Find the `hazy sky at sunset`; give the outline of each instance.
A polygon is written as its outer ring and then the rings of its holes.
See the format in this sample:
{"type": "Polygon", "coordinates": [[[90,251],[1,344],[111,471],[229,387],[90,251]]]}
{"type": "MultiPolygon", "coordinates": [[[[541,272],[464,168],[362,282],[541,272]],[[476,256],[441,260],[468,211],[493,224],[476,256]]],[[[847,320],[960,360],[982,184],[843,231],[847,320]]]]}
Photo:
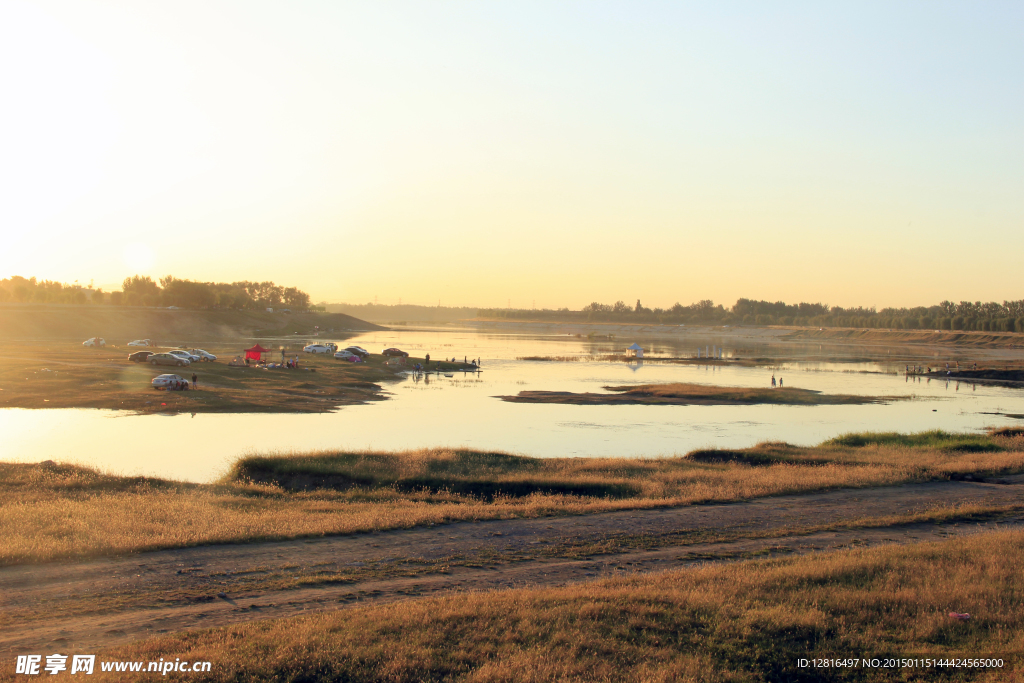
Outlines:
{"type": "Polygon", "coordinates": [[[306,289],[317,301],[490,305],[573,307],[622,299],[660,307],[707,298],[730,305],[739,296],[881,306],[931,304],[942,299],[1024,299],[1024,3],[1016,2],[485,2],[5,2],[0,5],[0,278],[16,274],[110,286],[133,273],[204,280],[269,280],[306,289]]]}

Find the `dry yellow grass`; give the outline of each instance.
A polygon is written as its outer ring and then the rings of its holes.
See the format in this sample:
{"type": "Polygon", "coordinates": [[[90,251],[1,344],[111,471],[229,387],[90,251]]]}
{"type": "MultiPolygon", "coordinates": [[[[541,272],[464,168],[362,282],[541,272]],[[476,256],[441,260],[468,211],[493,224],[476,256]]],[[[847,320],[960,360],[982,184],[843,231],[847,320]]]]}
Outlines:
{"type": "Polygon", "coordinates": [[[1024,643],[1024,604],[1020,568],[1024,561],[1024,531],[998,531],[938,543],[835,552],[780,560],[744,562],[556,588],[467,594],[247,624],[153,639],[103,653],[100,659],[210,661],[211,673],[189,675],[190,680],[231,681],[557,681],[766,681],[1015,680],[1024,643]],[[797,667],[797,659],[817,657],[857,658],[996,657],[1005,661],[1000,669],[879,668],[860,667],[828,672],[797,667]],[[951,620],[950,611],[970,613],[969,622],[951,620]]]}
{"type": "Polygon", "coordinates": [[[73,466],[0,464],[0,565],[216,543],[278,539],[401,528],[431,523],[568,514],[742,500],[764,496],[846,487],[866,487],[962,476],[969,473],[998,474],[1024,471],[1024,437],[994,437],[974,445],[995,450],[966,452],[944,449],[941,441],[927,447],[867,443],[862,446],[828,445],[808,449],[771,443],[745,450],[696,452],[687,457],[647,459],[576,458],[540,459],[453,449],[430,449],[401,453],[319,454],[248,459],[239,463],[235,476],[213,486],[109,476],[73,466]],[[365,483],[346,488],[337,485],[340,476],[365,483]],[[268,480],[258,484],[240,478],[255,475],[268,480]],[[506,495],[507,491],[527,491],[527,495],[506,495]]]}

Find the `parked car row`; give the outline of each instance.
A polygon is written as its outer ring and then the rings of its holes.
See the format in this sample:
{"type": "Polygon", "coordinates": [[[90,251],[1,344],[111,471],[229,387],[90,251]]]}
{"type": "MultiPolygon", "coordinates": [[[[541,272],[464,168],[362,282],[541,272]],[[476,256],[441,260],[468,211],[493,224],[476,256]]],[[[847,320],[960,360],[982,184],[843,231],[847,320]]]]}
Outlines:
{"type": "MultiPolygon", "coordinates": [[[[361,347],[355,346],[351,346],[334,354],[335,358],[344,359],[350,358],[355,355],[361,359],[365,359],[369,357],[370,353],[361,347]]],[[[386,357],[409,357],[408,353],[396,348],[385,348],[380,354],[386,357]]]]}
{"type": "MultiPolygon", "coordinates": [[[[177,349],[167,352],[181,357],[187,359],[191,362],[202,361],[215,361],[217,356],[202,349],[193,349],[189,350],[177,349]]],[[[94,337],[83,342],[83,346],[88,347],[102,347],[106,346],[105,339],[98,337],[94,337]]],[[[153,346],[152,340],[148,339],[137,339],[126,343],[130,347],[146,347],[153,346]]],[[[130,355],[129,360],[139,362],[146,360],[154,352],[138,352],[130,355]]]]}
{"type": "MultiPolygon", "coordinates": [[[[215,361],[217,357],[202,349],[176,349],[164,352],[138,351],[130,354],[127,359],[132,362],[147,362],[153,365],[166,365],[185,366],[195,362],[204,361],[215,361]]],[[[304,352],[313,354],[333,352],[334,359],[347,360],[355,359],[366,360],[371,354],[365,349],[358,346],[351,346],[339,351],[336,344],[328,342],[307,345],[303,348],[304,352]]],[[[396,348],[392,347],[383,350],[380,354],[386,357],[409,357],[408,353],[396,348]]]]}
{"type": "MultiPolygon", "coordinates": [[[[186,365],[201,361],[215,361],[218,357],[202,349],[176,349],[164,352],[138,351],[128,355],[128,360],[134,362],[148,362],[154,365],[162,364],[169,365],[186,365]]],[[[332,353],[336,359],[346,359],[354,357],[364,360],[371,354],[364,348],[357,346],[351,346],[339,351],[336,343],[327,342],[307,345],[303,348],[304,352],[314,354],[325,353],[332,353]]],[[[409,357],[408,353],[393,347],[382,350],[382,355],[388,357],[409,357]]]]}
{"type": "Polygon", "coordinates": [[[189,351],[178,349],[164,352],[138,351],[130,354],[127,359],[131,362],[148,362],[153,365],[173,365],[182,366],[201,361],[216,361],[216,356],[201,349],[193,349],[189,351]]]}
{"type": "Polygon", "coordinates": [[[194,353],[182,350],[174,350],[166,352],[136,351],[128,355],[128,361],[138,363],[147,362],[153,365],[168,365],[185,366],[200,360],[215,360],[217,357],[207,353],[205,357],[194,353]]]}

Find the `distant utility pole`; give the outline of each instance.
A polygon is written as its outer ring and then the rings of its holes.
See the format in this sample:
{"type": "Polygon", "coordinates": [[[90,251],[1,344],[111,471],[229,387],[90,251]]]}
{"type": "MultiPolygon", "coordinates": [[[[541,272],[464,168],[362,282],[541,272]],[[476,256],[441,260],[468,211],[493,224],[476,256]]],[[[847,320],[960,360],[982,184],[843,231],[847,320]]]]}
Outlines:
{"type": "Polygon", "coordinates": [[[403,298],[399,297],[398,304],[400,307],[402,304],[402,299],[403,298]]]}
{"type": "Polygon", "coordinates": [[[535,309],[536,309],[536,303],[535,298],[532,302],[532,308],[535,309]]]}
{"type": "Polygon", "coordinates": [[[376,294],[374,300],[374,305],[376,306],[378,303],[378,298],[376,294]]]}

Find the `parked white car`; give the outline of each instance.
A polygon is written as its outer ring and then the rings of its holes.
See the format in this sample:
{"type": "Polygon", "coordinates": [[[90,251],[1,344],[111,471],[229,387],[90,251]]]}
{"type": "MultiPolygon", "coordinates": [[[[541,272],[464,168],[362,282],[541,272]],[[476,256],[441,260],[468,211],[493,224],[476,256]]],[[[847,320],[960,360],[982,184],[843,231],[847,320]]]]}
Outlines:
{"type": "Polygon", "coordinates": [[[188,351],[181,349],[177,349],[166,352],[171,355],[187,360],[191,362],[199,362],[201,359],[201,357],[193,354],[188,351]]]}
{"type": "Polygon", "coordinates": [[[87,340],[83,342],[83,346],[88,347],[102,347],[106,345],[104,338],[95,337],[87,340]]]}
{"type": "Polygon", "coordinates": [[[311,344],[304,347],[303,351],[307,353],[327,353],[331,350],[326,345],[320,344],[311,344]]]}
{"type": "Polygon", "coordinates": [[[205,361],[215,361],[217,358],[217,356],[206,351],[202,349],[191,349],[190,352],[192,355],[197,356],[200,360],[205,361]]]}
{"type": "Polygon", "coordinates": [[[359,359],[359,356],[347,350],[341,350],[334,353],[334,358],[339,359],[344,359],[346,360],[354,357],[359,359]]]}
{"type": "Polygon", "coordinates": [[[189,382],[184,378],[175,374],[163,374],[153,378],[151,383],[153,387],[158,389],[162,388],[169,389],[189,389],[189,382]]]}
{"type": "Polygon", "coordinates": [[[147,339],[141,339],[139,340],[134,340],[128,343],[127,346],[140,347],[147,347],[152,345],[151,340],[147,339]]]}

